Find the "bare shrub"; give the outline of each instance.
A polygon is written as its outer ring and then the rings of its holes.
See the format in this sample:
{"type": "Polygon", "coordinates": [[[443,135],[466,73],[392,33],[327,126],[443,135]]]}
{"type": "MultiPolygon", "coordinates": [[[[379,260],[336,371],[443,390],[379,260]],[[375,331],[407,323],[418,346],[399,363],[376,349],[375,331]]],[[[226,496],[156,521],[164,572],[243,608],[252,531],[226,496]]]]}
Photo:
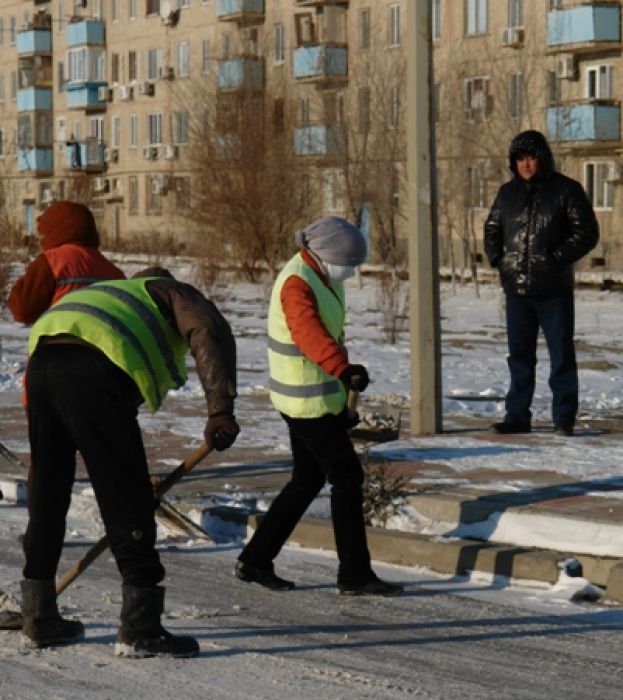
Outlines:
{"type": "Polygon", "coordinates": [[[382,463],[369,463],[364,465],[364,485],[363,489],[364,499],[363,505],[364,519],[367,525],[385,527],[389,518],[397,513],[404,500],[404,494],[410,478],[403,476],[390,476],[390,463],[385,459],[382,463]]]}

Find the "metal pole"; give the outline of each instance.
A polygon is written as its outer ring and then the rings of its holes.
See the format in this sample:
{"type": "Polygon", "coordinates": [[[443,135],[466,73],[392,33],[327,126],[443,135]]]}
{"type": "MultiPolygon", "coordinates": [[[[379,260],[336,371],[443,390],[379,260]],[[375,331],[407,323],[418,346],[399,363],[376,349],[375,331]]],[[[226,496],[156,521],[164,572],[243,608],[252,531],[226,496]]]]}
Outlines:
{"type": "Polygon", "coordinates": [[[434,133],[431,117],[431,75],[432,71],[430,27],[431,9],[430,0],[409,0],[407,15],[407,157],[410,308],[411,358],[411,431],[412,435],[437,433],[442,431],[441,402],[441,365],[439,311],[439,287],[434,166],[434,133]]]}

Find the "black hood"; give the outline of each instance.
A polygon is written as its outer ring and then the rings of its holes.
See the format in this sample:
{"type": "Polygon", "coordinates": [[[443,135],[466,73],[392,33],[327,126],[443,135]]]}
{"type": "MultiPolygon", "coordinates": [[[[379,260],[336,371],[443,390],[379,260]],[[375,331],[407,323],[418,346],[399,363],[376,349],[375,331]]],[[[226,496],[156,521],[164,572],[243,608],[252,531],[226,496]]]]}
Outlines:
{"type": "Polygon", "coordinates": [[[534,130],[528,130],[518,134],[511,142],[509,149],[509,167],[513,174],[517,176],[516,165],[517,156],[523,153],[538,157],[539,161],[541,175],[545,176],[555,171],[554,158],[548,143],[545,137],[541,132],[534,130]]]}

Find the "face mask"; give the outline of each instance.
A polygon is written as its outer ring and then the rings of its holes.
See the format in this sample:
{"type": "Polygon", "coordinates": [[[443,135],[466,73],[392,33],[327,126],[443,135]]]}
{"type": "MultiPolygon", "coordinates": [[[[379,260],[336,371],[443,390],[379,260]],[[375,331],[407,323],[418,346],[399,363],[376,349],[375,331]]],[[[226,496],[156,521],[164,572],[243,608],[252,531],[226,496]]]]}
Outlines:
{"type": "Polygon", "coordinates": [[[324,266],[326,270],[328,279],[331,284],[342,282],[355,274],[355,266],[344,266],[327,263],[324,266]]]}

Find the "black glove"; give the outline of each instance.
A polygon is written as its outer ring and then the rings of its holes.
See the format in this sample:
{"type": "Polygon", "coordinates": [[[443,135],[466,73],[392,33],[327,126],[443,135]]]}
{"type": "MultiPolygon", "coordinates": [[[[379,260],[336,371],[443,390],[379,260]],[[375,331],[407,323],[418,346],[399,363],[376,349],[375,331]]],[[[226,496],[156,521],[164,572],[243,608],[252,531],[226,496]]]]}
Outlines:
{"type": "Polygon", "coordinates": [[[355,364],[351,364],[340,374],[339,378],[343,383],[347,390],[351,390],[360,392],[365,390],[369,383],[369,376],[367,370],[363,365],[355,364]]]}
{"type": "Polygon", "coordinates": [[[354,428],[361,420],[357,410],[351,415],[348,410],[344,409],[340,415],[342,421],[347,430],[354,428]]]}
{"type": "Polygon", "coordinates": [[[240,429],[233,415],[225,413],[212,415],[208,420],[204,430],[204,435],[206,443],[213,446],[218,451],[222,451],[230,447],[235,441],[240,429]]]}

